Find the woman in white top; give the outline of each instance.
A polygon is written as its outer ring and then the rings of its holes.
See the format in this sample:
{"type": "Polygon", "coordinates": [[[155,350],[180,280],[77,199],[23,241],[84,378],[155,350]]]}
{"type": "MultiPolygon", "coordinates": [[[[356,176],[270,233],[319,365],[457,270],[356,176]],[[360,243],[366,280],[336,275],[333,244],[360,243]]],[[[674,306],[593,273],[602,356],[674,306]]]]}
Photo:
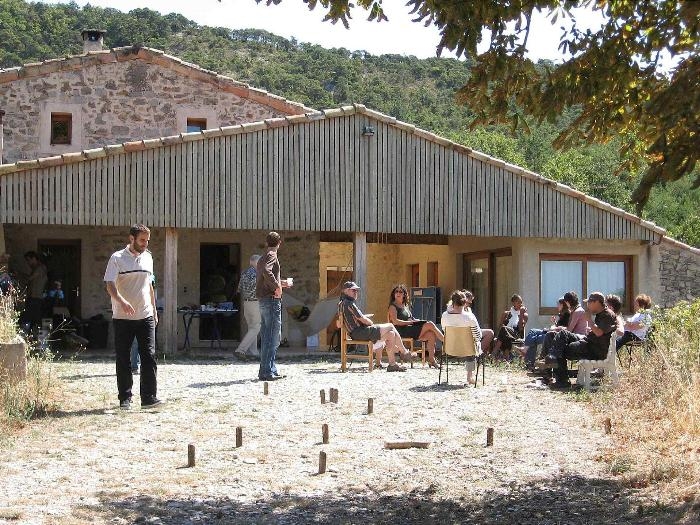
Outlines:
{"type": "MultiPolygon", "coordinates": [[[[481,347],[480,343],[481,337],[481,331],[475,316],[470,311],[466,311],[466,298],[462,291],[456,291],[452,293],[451,300],[446,311],[442,314],[441,323],[443,330],[448,326],[467,327],[471,327],[475,345],[476,356],[481,355],[481,347]]],[[[473,375],[475,368],[475,357],[466,358],[467,364],[467,382],[471,384],[476,383],[473,375]]]]}
{"type": "Polygon", "coordinates": [[[651,298],[645,294],[640,294],[635,298],[634,311],[634,315],[628,318],[625,323],[623,335],[617,339],[616,344],[618,350],[627,343],[637,341],[644,341],[651,325],[651,316],[648,311],[651,307],[652,303],[651,298]]]}
{"type": "Polygon", "coordinates": [[[513,294],[511,298],[511,308],[503,313],[501,320],[501,325],[496,337],[497,340],[494,347],[494,356],[498,357],[502,351],[504,357],[509,356],[512,346],[515,341],[524,337],[524,331],[528,318],[527,308],[524,306],[522,297],[517,294],[513,294]]]}

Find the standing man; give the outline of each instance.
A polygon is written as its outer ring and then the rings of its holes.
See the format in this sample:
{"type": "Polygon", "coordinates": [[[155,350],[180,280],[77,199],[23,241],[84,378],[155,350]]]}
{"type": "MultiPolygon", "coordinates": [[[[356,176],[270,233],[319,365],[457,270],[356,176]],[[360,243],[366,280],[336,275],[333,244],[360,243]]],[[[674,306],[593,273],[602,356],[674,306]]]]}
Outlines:
{"type": "Polygon", "coordinates": [[[109,260],[104,277],[107,291],[111,298],[115,339],[117,381],[120,409],[130,409],[133,381],[130,363],[130,349],[135,337],[141,361],[140,392],[142,408],[152,408],[162,403],[157,397],[157,366],[155,358],[155,328],[158,321],[152,277],[153,273],[153,260],[150,252],[147,248],[150,240],[150,231],[144,224],[135,224],[129,231],[129,244],[123,249],[113,253],[109,260]]]}
{"type": "Polygon", "coordinates": [[[276,380],[285,377],[278,373],[275,362],[276,354],[281,338],[282,289],[291,286],[291,279],[282,280],[280,276],[280,266],[277,253],[282,241],[279,233],[273,231],[268,233],[266,240],[267,252],[257,261],[256,284],[256,296],[258,300],[261,317],[261,354],[258,378],[264,381],[276,380]]]}
{"type": "Polygon", "coordinates": [[[259,352],[257,346],[257,340],[261,325],[261,315],[256,294],[256,282],[257,284],[256,270],[257,264],[260,259],[260,255],[254,254],[249,258],[250,267],[242,273],[237,289],[240,295],[242,303],[244,316],[247,327],[247,332],[237,348],[236,353],[242,356],[250,356],[255,358],[259,358],[259,352]]]}
{"type": "Polygon", "coordinates": [[[41,322],[43,306],[44,302],[43,299],[48,279],[47,269],[35,251],[29,251],[24,254],[25,260],[30,270],[27,276],[27,290],[25,306],[25,310],[22,316],[21,324],[29,322],[33,325],[41,322]]]}

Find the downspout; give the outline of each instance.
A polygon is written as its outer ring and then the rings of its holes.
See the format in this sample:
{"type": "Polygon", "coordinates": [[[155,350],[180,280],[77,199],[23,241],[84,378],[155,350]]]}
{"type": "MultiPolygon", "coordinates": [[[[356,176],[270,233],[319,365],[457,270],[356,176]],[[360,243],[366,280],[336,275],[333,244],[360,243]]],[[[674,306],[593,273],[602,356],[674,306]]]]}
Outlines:
{"type": "Polygon", "coordinates": [[[4,134],[3,119],[5,112],[4,110],[0,109],[0,164],[3,164],[3,138],[4,134]]]}

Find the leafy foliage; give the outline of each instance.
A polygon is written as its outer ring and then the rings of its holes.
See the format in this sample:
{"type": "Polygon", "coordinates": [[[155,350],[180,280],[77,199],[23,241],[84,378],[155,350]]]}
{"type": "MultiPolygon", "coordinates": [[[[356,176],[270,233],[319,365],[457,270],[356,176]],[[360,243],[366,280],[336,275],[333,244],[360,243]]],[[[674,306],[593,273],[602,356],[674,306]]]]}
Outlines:
{"type": "MultiPolygon", "coordinates": [[[[455,105],[455,94],[469,81],[475,62],[468,57],[461,61],[443,58],[420,59],[395,55],[374,56],[366,52],[332,49],[280,37],[265,31],[204,27],[175,14],[163,16],[149,9],[137,9],[129,13],[87,6],[81,9],[75,4],[33,4],[18,0],[0,0],[0,67],[9,67],[81,52],[80,30],[95,27],[107,30],[106,44],[111,47],[139,44],[162,49],[188,61],[316,108],[332,107],[355,102],[378,110],[557,180],[631,211],[630,197],[645,167],[638,143],[622,154],[620,148],[635,141],[634,133],[618,135],[608,142],[577,146],[567,151],[559,151],[553,144],[563,131],[580,121],[583,110],[581,105],[564,107],[551,121],[520,117],[530,133],[500,125],[477,126],[469,131],[465,128],[481,111],[478,105],[455,105]],[[642,164],[637,169],[633,163],[615,176],[621,164],[631,159],[642,164]]],[[[700,246],[700,191],[687,179],[665,183],[653,193],[643,213],[645,217],[668,229],[670,234],[685,242],[700,246]]],[[[542,75],[556,67],[543,61],[534,66],[542,75]]]]}

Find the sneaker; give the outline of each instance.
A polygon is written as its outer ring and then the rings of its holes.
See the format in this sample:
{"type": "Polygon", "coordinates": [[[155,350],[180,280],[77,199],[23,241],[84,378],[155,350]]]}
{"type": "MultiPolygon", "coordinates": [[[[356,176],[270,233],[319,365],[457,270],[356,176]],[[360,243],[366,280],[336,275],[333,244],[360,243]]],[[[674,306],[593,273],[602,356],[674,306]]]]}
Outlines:
{"type": "Polygon", "coordinates": [[[131,401],[130,399],[127,399],[120,401],[120,409],[125,410],[129,410],[131,407],[131,401]]]}
{"type": "Polygon", "coordinates": [[[391,364],[387,366],[387,372],[405,372],[406,368],[401,366],[397,364],[391,364]]]}
{"type": "Polygon", "coordinates": [[[139,375],[140,371],[139,373],[139,368],[133,368],[131,369],[132,375],[139,375]]]}
{"type": "Polygon", "coordinates": [[[144,409],[148,409],[153,408],[163,403],[163,401],[154,396],[142,400],[141,404],[141,408],[144,409]]]}

